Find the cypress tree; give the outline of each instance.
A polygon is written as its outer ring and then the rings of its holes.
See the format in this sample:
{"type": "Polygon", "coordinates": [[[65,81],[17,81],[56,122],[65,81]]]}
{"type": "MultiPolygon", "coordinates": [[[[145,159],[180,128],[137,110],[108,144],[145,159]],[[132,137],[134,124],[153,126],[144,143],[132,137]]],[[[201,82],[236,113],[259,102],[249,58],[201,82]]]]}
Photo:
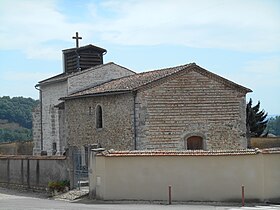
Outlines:
{"type": "Polygon", "coordinates": [[[246,111],[246,121],[247,133],[247,137],[260,137],[261,135],[265,135],[264,132],[264,131],[266,128],[268,120],[266,120],[267,114],[264,110],[259,111],[260,107],[260,101],[254,106],[252,106],[252,100],[251,97],[248,103],[247,102],[246,111]]]}

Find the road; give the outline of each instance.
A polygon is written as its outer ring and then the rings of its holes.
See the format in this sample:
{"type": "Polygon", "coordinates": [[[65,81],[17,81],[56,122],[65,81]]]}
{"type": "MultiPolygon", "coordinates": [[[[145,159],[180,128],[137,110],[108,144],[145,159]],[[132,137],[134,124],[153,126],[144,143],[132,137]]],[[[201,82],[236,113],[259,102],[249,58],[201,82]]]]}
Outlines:
{"type": "Polygon", "coordinates": [[[243,208],[230,206],[198,205],[174,204],[176,205],[152,204],[126,204],[122,203],[116,204],[100,204],[94,203],[89,200],[85,200],[81,203],[77,203],[66,201],[61,201],[57,200],[47,199],[46,195],[42,194],[26,192],[20,192],[13,190],[8,190],[0,187],[0,209],[3,210],[78,210],[129,210],[170,210],[207,210],[245,210],[280,210],[280,205],[260,206],[245,207],[243,208]]]}

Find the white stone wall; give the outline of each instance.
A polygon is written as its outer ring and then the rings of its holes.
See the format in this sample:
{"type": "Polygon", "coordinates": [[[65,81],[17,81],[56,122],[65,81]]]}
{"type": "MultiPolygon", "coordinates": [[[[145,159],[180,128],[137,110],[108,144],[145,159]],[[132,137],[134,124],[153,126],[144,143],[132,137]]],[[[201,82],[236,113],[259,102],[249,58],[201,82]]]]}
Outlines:
{"type": "MultiPolygon", "coordinates": [[[[59,110],[55,106],[62,102],[59,98],[67,96],[67,81],[46,85],[41,86],[42,94],[42,111],[43,119],[42,117],[43,129],[43,151],[47,151],[48,155],[52,155],[52,147],[53,143],[57,143],[57,151],[60,147],[59,144],[59,110]]],[[[58,153],[62,152],[64,151],[58,151],[58,153]]]]}
{"type": "Polygon", "coordinates": [[[69,76],[68,81],[68,93],[70,94],[89,87],[92,87],[99,84],[109,80],[118,78],[130,75],[135,74],[135,73],[125,68],[120,66],[113,63],[107,63],[109,64],[105,64],[100,67],[94,67],[88,70],[85,70],[78,73],[73,74],[73,76],[69,76]]]}

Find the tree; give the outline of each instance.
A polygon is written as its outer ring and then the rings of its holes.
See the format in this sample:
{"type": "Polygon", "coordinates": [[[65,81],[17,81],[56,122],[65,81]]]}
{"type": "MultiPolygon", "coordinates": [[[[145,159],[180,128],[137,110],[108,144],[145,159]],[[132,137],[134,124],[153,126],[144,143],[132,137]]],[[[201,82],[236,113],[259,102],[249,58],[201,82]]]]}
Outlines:
{"type": "Polygon", "coordinates": [[[30,98],[16,97],[11,98],[8,96],[0,97],[0,120],[4,120],[3,127],[0,123],[0,143],[2,142],[23,141],[32,139],[32,110],[39,102],[36,100],[30,98]],[[18,127],[14,127],[13,123],[17,123],[18,127]]]}
{"type": "Polygon", "coordinates": [[[32,110],[39,102],[36,100],[30,98],[16,97],[11,98],[8,96],[2,96],[4,97],[0,97],[0,119],[5,119],[9,121],[10,122],[15,122],[19,124],[23,127],[30,129],[32,128],[32,110]]]}
{"type": "Polygon", "coordinates": [[[270,118],[267,125],[267,132],[268,132],[277,136],[280,136],[280,116],[277,116],[270,118]]]}
{"type": "MultiPolygon", "coordinates": [[[[260,101],[258,101],[257,105],[253,106],[252,105],[252,99],[250,99],[246,107],[246,119],[247,135],[248,139],[251,137],[258,137],[262,135],[264,135],[264,131],[266,128],[268,120],[266,120],[267,114],[264,110],[259,111],[260,107],[260,101]]],[[[250,143],[248,143],[248,147],[250,147],[250,143]]]]}

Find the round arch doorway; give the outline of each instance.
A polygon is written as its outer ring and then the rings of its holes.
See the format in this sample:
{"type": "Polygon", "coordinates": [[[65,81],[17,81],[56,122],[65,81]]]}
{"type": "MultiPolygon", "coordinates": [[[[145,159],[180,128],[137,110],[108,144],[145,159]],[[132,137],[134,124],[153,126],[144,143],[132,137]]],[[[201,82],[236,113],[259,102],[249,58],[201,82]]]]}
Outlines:
{"type": "Polygon", "coordinates": [[[203,150],[203,138],[200,136],[192,136],[188,137],[185,141],[186,141],[185,144],[187,150],[203,150]]]}

